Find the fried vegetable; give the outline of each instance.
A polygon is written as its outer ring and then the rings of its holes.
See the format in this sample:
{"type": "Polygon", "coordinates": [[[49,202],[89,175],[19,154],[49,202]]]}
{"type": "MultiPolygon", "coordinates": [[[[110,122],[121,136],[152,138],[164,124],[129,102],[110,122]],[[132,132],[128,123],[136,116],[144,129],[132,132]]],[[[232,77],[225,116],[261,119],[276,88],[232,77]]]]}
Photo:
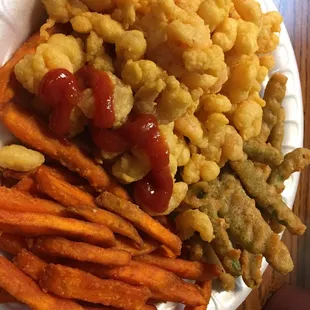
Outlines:
{"type": "Polygon", "coordinates": [[[181,278],[202,281],[210,280],[218,277],[219,273],[219,269],[216,265],[199,262],[192,262],[180,259],[169,258],[153,254],[145,255],[136,257],[135,260],[149,264],[154,265],[165,270],[172,272],[181,278]]]}
{"type": "Polygon", "coordinates": [[[288,179],[294,172],[300,171],[310,164],[310,150],[303,148],[299,148],[285,155],[284,160],[281,165],[272,170],[271,174],[268,180],[269,184],[274,186],[279,194],[284,190],[284,181],[288,179]]]}
{"type": "Polygon", "coordinates": [[[241,266],[232,262],[238,262],[240,257],[241,251],[234,248],[226,231],[228,227],[223,218],[219,218],[218,214],[220,206],[218,199],[218,194],[221,187],[217,179],[212,182],[200,182],[190,187],[185,200],[185,204],[192,206],[207,214],[209,217],[213,227],[214,238],[211,242],[213,248],[223,265],[226,271],[235,276],[239,276],[241,273],[241,266]]]}
{"type": "Polygon", "coordinates": [[[47,254],[52,256],[69,258],[83,262],[89,262],[96,263],[109,266],[124,266],[128,264],[131,258],[131,254],[127,251],[112,249],[106,249],[96,246],[81,242],[76,242],[68,240],[64,238],[58,237],[39,237],[35,242],[33,248],[36,254],[37,253],[47,254]]]}
{"type": "Polygon", "coordinates": [[[272,267],[279,272],[285,274],[289,272],[293,269],[293,263],[288,250],[282,242],[280,241],[279,236],[272,232],[269,226],[264,220],[255,205],[255,201],[249,198],[243,189],[239,181],[232,174],[224,173],[221,178],[223,185],[220,198],[221,206],[219,213],[229,224],[229,233],[242,248],[253,254],[263,254],[272,267]]]}
{"type": "Polygon", "coordinates": [[[296,215],[286,205],[282,200],[281,195],[277,193],[275,187],[267,183],[264,179],[263,173],[257,170],[252,162],[248,160],[244,161],[230,162],[230,166],[238,176],[249,195],[255,199],[258,205],[269,213],[279,221],[279,222],[287,227],[290,233],[298,235],[302,235],[305,231],[306,227],[296,215]]]}
{"type": "Polygon", "coordinates": [[[72,310],[82,310],[83,308],[75,302],[52,296],[48,294],[43,292],[33,280],[27,276],[15,266],[4,257],[0,257],[0,286],[4,289],[10,294],[20,301],[24,303],[34,310],[48,310],[52,309],[65,310],[69,309],[72,310]]]}
{"type": "Polygon", "coordinates": [[[132,286],[126,283],[114,280],[104,280],[96,277],[86,272],[76,269],[59,265],[50,264],[44,269],[39,282],[42,289],[66,298],[72,298],[87,301],[94,303],[99,303],[104,305],[127,309],[138,310],[142,308],[147,300],[150,296],[150,292],[146,287],[138,286],[132,286]]]}
{"type": "Polygon", "coordinates": [[[111,249],[123,250],[128,252],[132,254],[132,256],[146,255],[154,251],[159,248],[159,243],[156,241],[150,238],[143,238],[143,243],[141,247],[139,249],[135,247],[135,244],[130,240],[126,238],[120,236],[116,236],[115,241],[115,246],[111,249]]]}
{"type": "Polygon", "coordinates": [[[194,285],[184,281],[172,273],[155,266],[140,262],[135,261],[131,261],[128,266],[109,269],[102,266],[91,264],[77,265],[82,269],[95,275],[104,278],[111,278],[117,280],[123,281],[132,285],[143,285],[149,288],[152,294],[150,298],[161,301],[165,300],[173,302],[179,302],[188,305],[196,306],[201,305],[205,305],[205,300],[201,294],[199,289],[194,285]]]}
{"type": "Polygon", "coordinates": [[[133,225],[121,217],[108,211],[97,208],[93,197],[87,193],[74,186],[73,186],[64,180],[59,179],[51,173],[49,169],[42,167],[36,172],[36,179],[40,190],[44,193],[68,208],[69,211],[79,215],[91,222],[101,224],[106,226],[114,232],[127,237],[135,241],[140,247],[143,242],[133,225]]]}
{"type": "Polygon", "coordinates": [[[43,272],[44,268],[47,267],[48,264],[43,260],[32,253],[25,249],[23,249],[14,257],[13,261],[16,266],[26,274],[36,281],[39,280],[41,272],[43,272]]]}
{"type": "Polygon", "coordinates": [[[281,164],[283,160],[283,155],[275,148],[272,145],[261,142],[258,140],[254,138],[244,142],[243,150],[248,156],[248,158],[254,161],[272,166],[277,166],[281,164]]]}
{"type": "Polygon", "coordinates": [[[3,210],[0,210],[0,230],[4,232],[15,234],[19,234],[31,236],[46,235],[61,235],[71,237],[79,238],[89,243],[110,246],[115,244],[113,233],[105,226],[97,224],[80,221],[80,220],[64,218],[47,214],[33,213],[11,212],[3,210]]]}
{"type": "Polygon", "coordinates": [[[0,112],[0,116],[6,128],[15,136],[24,143],[52,158],[58,160],[61,164],[78,173],[89,181],[89,182],[96,190],[101,191],[106,189],[118,195],[127,199],[128,195],[123,188],[115,183],[102,167],[95,164],[95,162],[88,157],[73,143],[63,143],[48,129],[46,125],[27,110],[19,106],[15,102],[11,102],[2,107],[0,112]]]}
{"type": "Polygon", "coordinates": [[[242,267],[242,277],[247,286],[253,289],[258,288],[262,281],[262,275],[260,270],[262,262],[263,256],[259,254],[252,254],[245,250],[242,253],[242,254],[240,259],[242,267]]]}
{"type": "Polygon", "coordinates": [[[283,141],[284,137],[284,131],[285,113],[285,109],[282,107],[281,107],[279,112],[277,122],[273,128],[270,134],[268,141],[270,144],[280,152],[281,152],[282,148],[283,141]]]}
{"type": "Polygon", "coordinates": [[[64,217],[68,217],[70,213],[63,207],[57,203],[47,200],[43,199],[35,198],[26,193],[17,190],[4,187],[0,187],[0,204],[2,210],[22,212],[32,212],[46,214],[55,215],[64,217]]]}
{"type": "Polygon", "coordinates": [[[0,237],[0,249],[8,253],[15,255],[21,251],[22,249],[27,247],[27,245],[24,238],[20,236],[12,235],[4,233],[2,233],[0,237]]]}
{"type": "Polygon", "coordinates": [[[206,280],[208,281],[200,282],[196,282],[196,283],[200,288],[201,286],[202,293],[204,297],[206,300],[206,305],[205,305],[195,307],[187,306],[183,309],[186,310],[205,310],[207,305],[208,305],[211,298],[212,288],[212,281],[210,280],[206,280]]]}
{"type": "Polygon", "coordinates": [[[31,176],[26,176],[26,177],[22,179],[17,183],[13,186],[13,188],[21,192],[28,193],[32,195],[33,196],[35,196],[39,194],[39,192],[37,188],[36,183],[33,177],[31,176]]]}
{"type": "Polygon", "coordinates": [[[283,100],[285,96],[286,90],[287,77],[280,73],[275,73],[270,79],[268,83],[265,91],[264,98],[266,105],[263,109],[263,119],[262,128],[260,133],[257,139],[262,142],[267,142],[268,139],[272,130],[277,123],[279,117],[281,112],[281,105],[283,100]]]}
{"type": "Polygon", "coordinates": [[[18,301],[15,297],[11,295],[3,289],[0,288],[0,304],[13,303],[18,303],[18,301]]]}
{"type": "Polygon", "coordinates": [[[117,214],[128,220],[134,224],[137,228],[143,231],[148,234],[156,240],[167,246],[170,249],[179,256],[181,248],[181,240],[158,222],[143,211],[136,205],[126,200],[120,198],[108,192],[105,192],[96,198],[96,202],[99,206],[117,214]]]}

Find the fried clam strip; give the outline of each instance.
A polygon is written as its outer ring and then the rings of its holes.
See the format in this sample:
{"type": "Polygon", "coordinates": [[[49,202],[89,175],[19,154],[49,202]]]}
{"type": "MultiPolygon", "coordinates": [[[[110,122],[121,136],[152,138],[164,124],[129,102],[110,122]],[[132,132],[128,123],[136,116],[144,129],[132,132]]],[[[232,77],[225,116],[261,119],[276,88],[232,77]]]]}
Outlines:
{"type": "Polygon", "coordinates": [[[269,213],[275,218],[282,224],[286,226],[290,233],[297,235],[301,235],[306,231],[306,227],[296,215],[286,205],[282,200],[281,194],[278,194],[274,186],[268,184],[264,179],[262,172],[256,169],[252,161],[247,160],[243,161],[230,162],[230,166],[238,176],[249,195],[255,199],[258,205],[269,213]]]}
{"type": "Polygon", "coordinates": [[[31,309],[38,310],[48,310],[52,309],[65,310],[82,310],[83,307],[72,301],[62,299],[62,298],[52,296],[48,294],[43,292],[34,281],[20,270],[4,257],[0,257],[0,286],[10,294],[20,301],[28,305],[31,309]]]}
{"type": "Polygon", "coordinates": [[[229,233],[242,248],[253,254],[261,254],[265,256],[270,265],[277,271],[283,274],[290,272],[293,268],[293,263],[288,250],[282,242],[277,234],[273,233],[269,226],[262,217],[258,209],[256,208],[254,200],[247,196],[239,180],[231,174],[225,172],[221,177],[222,184],[223,184],[220,198],[221,206],[219,213],[226,220],[229,225],[229,233]]]}
{"type": "Polygon", "coordinates": [[[144,255],[134,258],[134,260],[157,266],[158,267],[168,271],[172,272],[181,278],[202,281],[211,280],[218,277],[220,272],[219,268],[214,264],[209,264],[201,262],[192,262],[181,259],[177,259],[169,258],[153,254],[144,255]]]}
{"type": "Polygon", "coordinates": [[[55,134],[50,131],[46,125],[29,111],[19,106],[15,102],[10,102],[1,107],[0,118],[7,129],[17,138],[27,145],[45,154],[58,161],[69,169],[78,173],[83,177],[87,179],[92,186],[98,191],[107,190],[123,198],[128,199],[128,194],[121,186],[115,183],[103,168],[86,155],[74,144],[70,142],[64,143],[59,140],[55,134]]]}
{"type": "Polygon", "coordinates": [[[40,167],[35,176],[38,184],[38,188],[44,193],[60,203],[67,208],[71,212],[79,215],[91,222],[105,225],[114,232],[127,237],[135,241],[140,246],[144,243],[133,225],[121,217],[108,211],[98,208],[94,202],[94,198],[89,194],[63,180],[61,180],[56,177],[45,167],[40,167]]]}
{"type": "Polygon", "coordinates": [[[45,254],[57,257],[61,257],[68,258],[76,260],[83,262],[89,262],[96,263],[109,266],[123,266],[127,265],[131,259],[131,254],[126,251],[107,248],[107,249],[96,246],[81,242],[76,242],[68,240],[64,238],[58,237],[40,237],[34,242],[33,249],[35,253],[45,254]]]}
{"type": "Polygon", "coordinates": [[[46,214],[35,213],[11,212],[3,210],[0,210],[0,231],[20,235],[34,236],[47,235],[59,235],[77,238],[92,244],[106,246],[113,246],[115,243],[114,235],[106,226],[82,221],[74,219],[64,218],[52,215],[46,214]]]}
{"type": "Polygon", "coordinates": [[[55,202],[39,198],[35,198],[30,195],[26,193],[21,192],[16,189],[8,188],[4,187],[0,187],[0,209],[9,211],[41,213],[46,214],[55,215],[63,217],[68,217],[70,213],[62,206],[55,202]]]}
{"type": "Polygon", "coordinates": [[[176,255],[180,254],[182,244],[180,239],[157,221],[143,211],[136,205],[128,201],[118,197],[108,192],[104,192],[104,193],[97,197],[96,200],[97,205],[119,215],[133,223],[137,228],[143,231],[173,251],[176,255]]]}
{"type": "Polygon", "coordinates": [[[128,266],[112,268],[108,268],[99,265],[86,263],[82,264],[82,263],[72,265],[102,278],[110,278],[128,283],[132,285],[143,285],[149,288],[151,292],[151,298],[160,301],[168,301],[181,303],[193,306],[206,305],[206,301],[202,295],[200,289],[195,285],[188,283],[181,279],[171,272],[167,271],[156,266],[135,261],[131,261],[128,266]]]}
{"type": "Polygon", "coordinates": [[[248,158],[254,161],[272,166],[277,166],[281,164],[283,160],[283,156],[280,151],[279,151],[270,144],[262,142],[257,139],[254,138],[244,142],[243,150],[248,156],[248,158]]]}
{"type": "Polygon", "coordinates": [[[196,208],[200,208],[199,210],[207,214],[209,217],[213,226],[214,239],[211,242],[213,248],[223,265],[225,270],[234,276],[238,276],[241,275],[241,267],[239,263],[239,258],[241,254],[240,250],[234,248],[226,231],[228,227],[224,220],[218,216],[220,205],[218,200],[220,183],[216,180],[211,182],[200,182],[190,186],[187,194],[185,200],[186,205],[196,208]]]}
{"type": "Polygon", "coordinates": [[[243,280],[247,286],[253,289],[258,288],[260,285],[262,281],[262,275],[260,270],[262,262],[263,256],[260,254],[254,254],[247,252],[249,251],[244,250],[242,253],[241,258],[242,272],[242,276],[243,280]]]}
{"type": "Polygon", "coordinates": [[[50,264],[41,272],[39,282],[42,289],[44,290],[66,298],[71,298],[115,307],[133,310],[140,310],[145,304],[151,294],[148,288],[141,286],[133,286],[120,281],[108,279],[101,279],[91,274],[81,270],[59,265],[50,264]]]}
{"type": "Polygon", "coordinates": [[[120,236],[116,236],[115,241],[115,246],[111,249],[123,250],[128,252],[133,256],[145,255],[150,253],[154,251],[160,247],[159,243],[151,238],[148,238],[144,237],[142,246],[138,249],[134,243],[130,240],[126,238],[120,236]]]}
{"type": "Polygon", "coordinates": [[[310,164],[310,150],[303,148],[299,148],[285,155],[284,160],[281,165],[272,170],[271,174],[268,180],[269,184],[274,186],[279,194],[284,190],[285,186],[284,185],[284,181],[288,179],[291,175],[291,174],[295,172],[300,171],[310,164]]]}
{"type": "Polygon", "coordinates": [[[24,238],[20,236],[12,235],[4,233],[2,233],[0,237],[0,249],[8,253],[15,255],[20,252],[23,248],[27,248],[27,244],[24,238]]]}
{"type": "MultiPolygon", "coordinates": [[[[206,300],[206,304],[208,305],[210,301],[211,297],[212,289],[212,282],[211,280],[207,280],[209,281],[199,282],[199,281],[195,283],[200,287],[201,287],[202,293],[204,297],[206,300]]],[[[194,307],[190,306],[185,306],[184,310],[206,310],[206,308],[203,304],[202,306],[198,306],[194,307]]]]}
{"type": "Polygon", "coordinates": [[[286,89],[287,77],[279,73],[275,73],[270,79],[266,87],[264,98],[266,105],[263,109],[263,119],[261,131],[257,139],[262,142],[267,142],[271,132],[274,127],[277,123],[280,117],[281,105],[286,93],[286,89]]]}
{"type": "Polygon", "coordinates": [[[286,115],[285,114],[285,109],[282,107],[281,106],[278,117],[277,122],[271,132],[268,141],[269,143],[281,153],[282,147],[284,136],[284,124],[286,115]]]}

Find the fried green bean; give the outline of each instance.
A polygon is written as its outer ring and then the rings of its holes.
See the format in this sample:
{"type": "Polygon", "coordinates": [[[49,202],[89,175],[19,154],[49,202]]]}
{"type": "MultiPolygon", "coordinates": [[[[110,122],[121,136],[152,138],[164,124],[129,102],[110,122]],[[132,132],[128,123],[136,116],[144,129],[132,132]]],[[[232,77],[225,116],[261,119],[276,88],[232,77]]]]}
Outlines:
{"type": "Polygon", "coordinates": [[[241,258],[242,272],[242,276],[243,280],[247,286],[253,289],[258,288],[260,285],[262,281],[262,275],[260,270],[263,256],[260,254],[254,254],[247,252],[249,251],[244,250],[242,253],[241,258]]]}
{"type": "Polygon", "coordinates": [[[270,175],[271,171],[271,167],[265,164],[260,163],[256,162],[254,162],[254,167],[255,165],[256,169],[260,169],[263,173],[265,181],[266,180],[267,181],[270,175]]]}
{"type": "Polygon", "coordinates": [[[279,73],[275,73],[270,79],[268,83],[265,91],[264,98],[266,105],[263,109],[263,119],[261,132],[257,138],[259,140],[262,142],[267,142],[268,139],[272,130],[277,123],[279,116],[282,102],[285,96],[286,90],[287,77],[279,73]]]}
{"type": "Polygon", "coordinates": [[[277,122],[273,128],[270,134],[268,141],[272,146],[280,152],[281,152],[282,148],[283,141],[284,137],[284,127],[285,115],[285,111],[283,107],[281,107],[279,111],[277,122]]]}
{"type": "Polygon", "coordinates": [[[250,196],[254,198],[259,206],[265,210],[278,220],[279,223],[287,227],[290,233],[297,235],[301,235],[306,231],[306,227],[296,215],[286,205],[282,200],[281,194],[278,194],[274,186],[270,185],[265,181],[264,176],[262,172],[256,169],[252,161],[247,160],[243,161],[230,162],[230,166],[239,177],[244,187],[250,196]]]}
{"type": "Polygon", "coordinates": [[[280,165],[272,171],[270,176],[268,180],[268,183],[276,188],[277,192],[280,193],[284,190],[284,181],[288,179],[291,175],[291,174],[295,172],[300,171],[310,164],[310,150],[303,148],[299,148],[285,155],[284,160],[281,165],[280,165]]]}
{"type": "Polygon", "coordinates": [[[226,231],[228,227],[223,218],[219,218],[218,214],[220,206],[218,198],[220,191],[218,179],[211,182],[200,182],[190,186],[185,201],[187,205],[191,205],[196,208],[200,206],[199,210],[207,214],[209,217],[213,227],[214,238],[211,242],[212,247],[223,265],[225,270],[235,277],[241,275],[241,267],[239,261],[241,251],[234,248],[226,231]]]}
{"type": "Polygon", "coordinates": [[[275,148],[270,144],[265,143],[260,141],[254,138],[244,142],[244,146],[243,149],[250,159],[254,161],[272,166],[277,166],[281,164],[283,160],[283,155],[275,148]]]}
{"type": "Polygon", "coordinates": [[[255,205],[255,201],[246,194],[239,180],[234,175],[227,173],[225,173],[220,177],[223,185],[220,199],[221,205],[219,215],[224,218],[229,225],[228,233],[242,248],[253,254],[262,254],[274,269],[283,274],[290,272],[293,268],[293,263],[288,250],[279,238],[279,236],[272,231],[269,226],[262,217],[261,214],[255,205]]]}

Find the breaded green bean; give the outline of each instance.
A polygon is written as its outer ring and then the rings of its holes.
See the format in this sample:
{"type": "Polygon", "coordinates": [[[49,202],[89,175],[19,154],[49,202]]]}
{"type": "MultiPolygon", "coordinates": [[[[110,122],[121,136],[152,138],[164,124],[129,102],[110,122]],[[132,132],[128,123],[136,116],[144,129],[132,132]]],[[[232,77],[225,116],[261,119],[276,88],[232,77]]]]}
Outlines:
{"type": "Polygon", "coordinates": [[[262,281],[262,275],[260,270],[263,256],[260,254],[254,254],[247,252],[249,251],[244,250],[242,253],[241,258],[242,272],[242,276],[243,280],[247,286],[253,289],[258,288],[260,285],[262,281]]]}
{"type": "Polygon", "coordinates": [[[290,272],[293,268],[293,263],[288,250],[280,240],[277,234],[272,231],[269,226],[262,217],[261,214],[255,205],[255,201],[246,194],[239,180],[234,176],[232,174],[224,173],[221,178],[223,186],[220,201],[222,206],[218,214],[223,217],[229,225],[229,235],[244,249],[253,254],[262,254],[274,269],[283,274],[290,272]]]}
{"type": "Polygon", "coordinates": [[[269,213],[279,221],[279,223],[285,225],[288,229],[290,233],[297,235],[301,235],[306,231],[306,227],[296,215],[286,205],[282,200],[281,194],[278,194],[274,186],[270,185],[264,180],[264,176],[262,172],[256,169],[252,161],[247,160],[243,161],[230,162],[230,166],[238,176],[249,195],[255,199],[258,205],[269,213]]]}
{"type": "Polygon", "coordinates": [[[271,145],[260,141],[254,138],[244,142],[243,150],[248,156],[251,160],[272,166],[277,166],[281,164],[283,160],[283,155],[275,148],[271,145]]]}
{"type": "Polygon", "coordinates": [[[267,181],[270,175],[271,171],[271,167],[265,164],[260,163],[256,162],[254,162],[254,167],[255,165],[256,169],[260,169],[263,173],[265,181],[266,180],[267,181]]]}
{"type": "Polygon", "coordinates": [[[279,194],[284,190],[284,181],[288,179],[291,175],[291,174],[295,172],[300,171],[310,164],[310,150],[303,148],[299,148],[285,155],[284,160],[281,165],[280,165],[272,171],[268,181],[269,184],[274,186],[279,194]]]}
{"type": "Polygon", "coordinates": [[[240,250],[234,248],[227,233],[227,225],[224,219],[219,218],[218,214],[220,206],[218,198],[220,191],[220,184],[218,180],[215,180],[211,182],[200,182],[190,186],[186,197],[184,200],[187,205],[196,208],[200,207],[199,210],[207,214],[209,217],[213,227],[214,238],[211,242],[213,249],[221,261],[226,271],[236,277],[241,275],[241,267],[239,263],[239,259],[241,252],[240,250]]]}
{"type": "Polygon", "coordinates": [[[279,113],[276,125],[273,128],[270,134],[268,141],[272,146],[280,152],[281,152],[282,148],[283,141],[284,137],[284,127],[285,115],[285,111],[283,107],[281,107],[279,111],[279,113]]]}
{"type": "Polygon", "coordinates": [[[266,87],[264,98],[265,102],[266,100],[266,105],[263,109],[263,120],[261,132],[257,138],[262,142],[267,142],[267,141],[272,130],[277,123],[280,112],[282,102],[285,96],[286,90],[287,77],[279,73],[275,73],[270,79],[266,87]]]}
{"type": "Polygon", "coordinates": [[[281,225],[277,220],[278,219],[273,218],[269,213],[264,210],[263,210],[258,206],[259,209],[262,215],[262,216],[266,222],[270,227],[272,231],[278,234],[284,231],[285,230],[285,226],[281,225]]]}

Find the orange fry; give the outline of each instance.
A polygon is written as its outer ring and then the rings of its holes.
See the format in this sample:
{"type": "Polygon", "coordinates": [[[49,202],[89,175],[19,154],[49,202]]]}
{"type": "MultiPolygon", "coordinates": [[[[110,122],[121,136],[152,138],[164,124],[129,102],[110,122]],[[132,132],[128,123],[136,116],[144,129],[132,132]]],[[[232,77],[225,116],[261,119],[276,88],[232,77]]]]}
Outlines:
{"type": "Polygon", "coordinates": [[[94,244],[108,246],[113,246],[115,242],[113,233],[105,226],[73,219],[64,218],[48,214],[16,212],[11,212],[3,210],[0,210],[0,231],[15,234],[19,234],[31,236],[50,235],[59,235],[79,238],[87,242],[94,244]]]}
{"type": "Polygon", "coordinates": [[[93,264],[84,264],[74,265],[82,269],[95,275],[104,278],[111,278],[125,282],[134,285],[143,285],[149,288],[152,294],[151,298],[162,301],[170,301],[193,306],[205,305],[206,302],[197,286],[184,281],[172,273],[152,265],[146,264],[141,262],[131,261],[128,266],[122,267],[118,267],[110,269],[105,267],[93,264]]]}
{"type": "Polygon", "coordinates": [[[204,298],[205,296],[206,301],[206,305],[204,305],[196,307],[186,306],[184,310],[206,310],[206,308],[209,303],[211,298],[212,288],[212,281],[210,280],[203,282],[197,282],[197,284],[201,287],[204,298]]]}
{"type": "Polygon", "coordinates": [[[83,262],[89,262],[96,263],[109,266],[127,266],[131,258],[131,254],[126,251],[110,249],[106,249],[85,243],[79,242],[75,242],[59,237],[42,237],[37,239],[35,243],[33,248],[35,252],[51,255],[52,256],[69,258],[83,262]]]}
{"type": "Polygon", "coordinates": [[[68,210],[83,217],[89,221],[96,223],[105,225],[114,232],[125,236],[135,241],[138,245],[142,246],[143,242],[137,231],[132,224],[119,216],[108,211],[97,208],[93,197],[87,193],[72,185],[63,180],[61,180],[51,174],[49,170],[44,167],[37,169],[36,178],[39,190],[68,208],[68,210]]]}
{"type": "Polygon", "coordinates": [[[128,239],[121,236],[116,236],[115,241],[115,245],[113,249],[123,250],[128,252],[132,254],[132,256],[136,256],[141,255],[148,254],[152,252],[158,248],[159,246],[158,242],[150,238],[146,239],[145,237],[143,240],[143,244],[138,250],[135,246],[132,241],[128,239]]]}
{"type": "Polygon", "coordinates": [[[220,269],[214,264],[209,264],[201,262],[194,262],[188,261],[181,259],[175,259],[161,256],[153,254],[147,254],[149,255],[144,255],[136,257],[135,260],[156,266],[166,270],[172,272],[181,278],[201,281],[210,280],[218,277],[220,273],[220,269]]]}
{"type": "Polygon", "coordinates": [[[146,301],[150,296],[150,291],[145,287],[132,286],[126,283],[114,280],[104,280],[96,277],[86,272],[76,269],[59,265],[49,264],[44,270],[39,282],[42,289],[63,297],[77,299],[95,303],[99,303],[104,305],[133,310],[135,309],[139,310],[143,307],[146,301]]]}
{"type": "Polygon", "coordinates": [[[38,191],[35,180],[30,176],[26,176],[26,177],[22,179],[17,183],[13,186],[13,188],[21,192],[30,193],[28,194],[34,195],[38,194],[38,191]]]}
{"type": "Polygon", "coordinates": [[[24,239],[20,236],[13,235],[2,233],[0,237],[0,249],[8,253],[15,255],[19,252],[24,248],[27,248],[27,245],[24,239]]]}
{"type": "Polygon", "coordinates": [[[2,174],[4,177],[5,178],[10,178],[16,180],[21,180],[26,177],[30,176],[33,172],[34,171],[28,172],[21,172],[8,169],[4,169],[2,172],[2,174]]]}
{"type": "Polygon", "coordinates": [[[26,193],[21,192],[16,189],[12,188],[0,187],[0,207],[2,210],[22,212],[28,212],[41,213],[55,215],[64,217],[68,217],[70,213],[63,207],[57,203],[52,201],[47,200],[33,197],[26,193]]]}
{"type": "Polygon", "coordinates": [[[83,177],[87,179],[92,186],[99,191],[108,190],[121,197],[128,198],[128,195],[124,189],[119,185],[115,183],[103,168],[86,155],[74,144],[70,142],[64,143],[58,139],[56,135],[51,132],[45,124],[30,112],[13,102],[10,102],[2,107],[0,114],[3,123],[11,133],[24,143],[58,161],[69,169],[78,173],[83,177]]]}
{"type": "Polygon", "coordinates": [[[117,214],[125,218],[131,222],[139,229],[143,231],[172,250],[176,255],[180,254],[182,244],[180,239],[157,221],[143,211],[136,205],[128,201],[118,197],[108,192],[104,192],[104,193],[97,197],[96,202],[99,206],[117,214]]]}
{"type": "Polygon", "coordinates": [[[0,288],[0,304],[9,303],[17,303],[18,301],[15,297],[11,295],[7,292],[4,289],[0,288]]]}
{"type": "Polygon", "coordinates": [[[16,266],[26,274],[32,278],[32,279],[37,280],[39,279],[40,274],[48,264],[40,258],[35,255],[27,250],[23,249],[14,257],[13,261],[16,266]]]}
{"type": "MultiPolygon", "coordinates": [[[[91,307],[86,306],[88,307],[83,307],[84,310],[122,310],[119,308],[111,307],[101,306],[103,307],[98,306],[94,307],[90,306],[91,307]]],[[[156,310],[158,309],[154,306],[156,305],[146,305],[142,307],[141,310],[156,310]]]]}
{"type": "Polygon", "coordinates": [[[30,308],[39,310],[49,310],[53,309],[62,310],[82,310],[83,307],[72,301],[65,300],[58,297],[55,297],[43,292],[33,280],[22,272],[12,263],[5,258],[0,256],[0,286],[11,295],[20,301],[28,305],[30,308]]]}

